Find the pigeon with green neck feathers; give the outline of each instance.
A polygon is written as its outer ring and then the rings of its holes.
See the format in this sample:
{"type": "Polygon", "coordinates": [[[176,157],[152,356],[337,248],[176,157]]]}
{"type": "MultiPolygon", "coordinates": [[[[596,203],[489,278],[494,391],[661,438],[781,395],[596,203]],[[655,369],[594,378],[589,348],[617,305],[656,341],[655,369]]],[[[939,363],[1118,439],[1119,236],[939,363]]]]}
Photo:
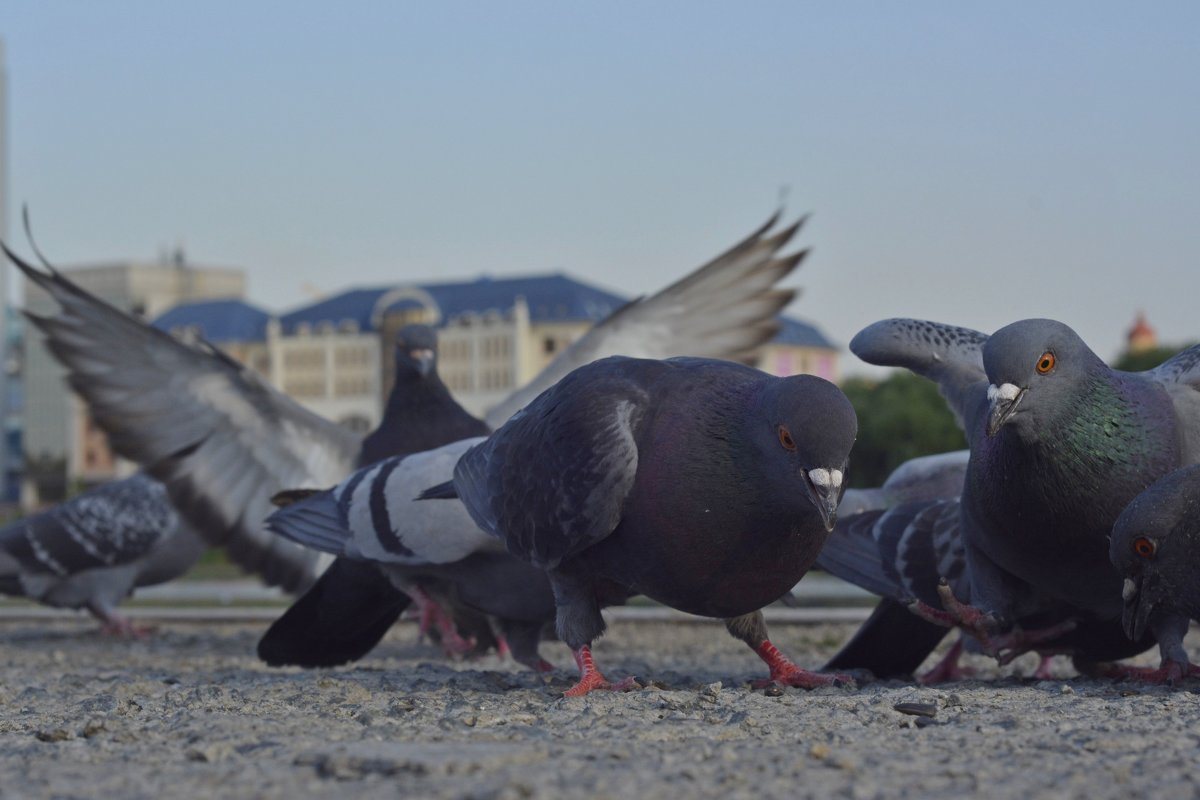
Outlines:
{"type": "MultiPolygon", "coordinates": [[[[1153,370],[1133,374],[1110,369],[1068,326],[1052,320],[1032,319],[1010,324],[990,336],[968,329],[915,320],[895,319],[874,324],[855,336],[850,348],[867,363],[904,367],[935,380],[965,430],[971,452],[961,503],[961,532],[968,573],[969,598],[956,598],[948,586],[941,589],[942,609],[924,607],[925,616],[942,623],[959,625],[979,636],[989,654],[1005,657],[1030,649],[1053,649],[1077,616],[1092,628],[1097,620],[1120,624],[1122,579],[1109,560],[1108,537],[1119,514],[1133,498],[1160,477],[1181,466],[1200,461],[1200,347],[1188,350],[1153,370]],[[1042,632],[1014,628],[1015,620],[1037,618],[1054,622],[1042,632]]],[[[1163,649],[1164,670],[1137,676],[1151,680],[1169,677],[1168,663],[1176,656],[1163,649]]],[[[1154,629],[1150,628],[1162,645],[1171,633],[1154,629]]],[[[1130,642],[1129,655],[1138,652],[1141,645],[1130,642]]],[[[1092,666],[1075,658],[1082,670],[1092,666]]]]}

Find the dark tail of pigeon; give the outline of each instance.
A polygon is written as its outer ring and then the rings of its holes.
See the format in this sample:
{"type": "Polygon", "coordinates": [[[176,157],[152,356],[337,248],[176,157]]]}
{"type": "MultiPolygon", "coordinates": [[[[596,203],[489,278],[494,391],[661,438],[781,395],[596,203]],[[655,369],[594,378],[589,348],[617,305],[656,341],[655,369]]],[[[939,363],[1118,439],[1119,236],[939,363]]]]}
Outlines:
{"type": "Polygon", "coordinates": [[[459,496],[452,480],[432,487],[425,490],[416,498],[417,500],[438,499],[457,499],[459,496]]]}
{"type": "Polygon", "coordinates": [[[333,667],[360,659],[375,647],[411,602],[408,596],[398,592],[375,564],[337,558],[312,587],[273,623],[258,644],[257,655],[270,666],[333,667]]]}

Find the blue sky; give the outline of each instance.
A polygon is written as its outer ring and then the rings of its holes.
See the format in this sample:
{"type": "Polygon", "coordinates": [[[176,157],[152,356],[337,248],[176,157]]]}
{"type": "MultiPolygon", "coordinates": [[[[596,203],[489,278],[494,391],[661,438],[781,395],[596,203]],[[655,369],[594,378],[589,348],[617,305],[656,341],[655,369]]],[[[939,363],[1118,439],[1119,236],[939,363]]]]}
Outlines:
{"type": "Polygon", "coordinates": [[[0,18],[9,84],[9,230],[15,234],[20,203],[29,203],[42,247],[59,263],[153,256],[180,241],[193,261],[246,267],[254,302],[278,310],[305,301],[306,286],[328,291],[352,285],[563,270],[627,294],[654,290],[726,247],[768,216],[786,185],[789,214],[813,213],[804,237],[814,253],[792,282],[805,292],[790,309],[844,344],[861,327],[885,316],[916,316],[991,330],[1018,318],[1048,315],[1073,325],[1104,358],[1114,354],[1137,309],[1144,309],[1164,341],[1200,340],[1200,267],[1200,3],[1052,3],[498,3],[36,2],[16,0],[0,18]]]}

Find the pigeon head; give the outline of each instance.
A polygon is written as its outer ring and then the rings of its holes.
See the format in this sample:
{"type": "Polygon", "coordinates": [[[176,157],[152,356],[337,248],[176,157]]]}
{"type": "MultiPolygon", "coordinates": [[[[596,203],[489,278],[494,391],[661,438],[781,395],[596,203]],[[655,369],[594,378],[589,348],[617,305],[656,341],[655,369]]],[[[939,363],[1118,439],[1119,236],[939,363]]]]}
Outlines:
{"type": "Polygon", "coordinates": [[[414,372],[423,377],[427,376],[435,372],[437,359],[437,341],[436,332],[427,325],[413,324],[402,327],[396,334],[395,347],[395,358],[397,374],[407,371],[414,372]]]}
{"type": "Polygon", "coordinates": [[[809,374],[769,381],[750,420],[754,428],[752,435],[759,453],[758,464],[764,467],[772,492],[780,492],[786,497],[795,492],[797,481],[803,487],[804,495],[821,517],[826,529],[831,531],[836,523],[836,510],[845,488],[845,476],[850,451],[857,434],[857,422],[854,410],[846,396],[832,383],[809,374]]]}
{"type": "Polygon", "coordinates": [[[1013,323],[998,330],[988,338],[983,347],[984,366],[989,380],[988,396],[990,407],[986,430],[988,437],[994,436],[1003,426],[1012,426],[1024,440],[1035,441],[1041,431],[1049,430],[1060,414],[1069,411],[1079,396],[1079,387],[1097,367],[1104,368],[1104,364],[1071,328],[1054,320],[1032,319],[1013,323]]]}
{"type": "Polygon", "coordinates": [[[1124,606],[1123,623],[1127,634],[1132,638],[1140,638],[1154,613],[1179,613],[1192,618],[1200,617],[1200,585],[1196,571],[1200,566],[1200,464],[1170,472],[1136,497],[1117,518],[1110,540],[1110,560],[1125,579],[1123,593],[1124,606]]]}

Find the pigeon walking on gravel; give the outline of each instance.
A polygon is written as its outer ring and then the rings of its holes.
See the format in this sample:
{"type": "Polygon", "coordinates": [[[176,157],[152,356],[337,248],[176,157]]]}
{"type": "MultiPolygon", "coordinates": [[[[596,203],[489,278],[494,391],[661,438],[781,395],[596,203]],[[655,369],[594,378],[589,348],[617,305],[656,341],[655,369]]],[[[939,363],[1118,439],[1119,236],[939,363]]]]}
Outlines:
{"type": "MultiPolygon", "coordinates": [[[[977,637],[988,654],[1009,658],[1022,651],[1061,647],[1072,628],[1100,629],[1091,638],[1105,639],[1104,628],[1115,629],[1121,614],[1121,579],[1109,560],[1107,539],[1120,512],[1137,494],[1170,470],[1200,460],[1200,347],[1190,349],[1148,372],[1129,373],[1112,370],[1065,324],[1049,320],[1027,320],[1004,327],[989,337],[976,331],[917,320],[895,319],[874,324],[855,336],[850,348],[868,363],[906,367],[936,381],[965,430],[971,452],[961,504],[961,534],[970,606],[948,584],[939,589],[940,609],[926,602],[922,610],[933,621],[962,627],[977,637]],[[1027,626],[1031,618],[1047,621],[1040,631],[1027,626]]],[[[1127,642],[1130,655],[1143,644],[1127,642]]],[[[1167,674],[1137,675],[1152,681],[1167,674]]],[[[1165,635],[1149,624],[1160,642],[1165,635]]],[[[1164,651],[1164,667],[1172,656],[1164,651]]]]}
{"type": "MultiPolygon", "coordinates": [[[[449,479],[460,456],[483,439],[472,438],[420,453],[393,457],[360,470],[331,490],[283,492],[286,505],[267,519],[269,529],[295,542],[339,557],[335,564],[361,563],[386,576],[406,594],[418,590],[485,615],[496,624],[495,634],[518,662],[539,670],[550,669],[537,653],[541,630],[554,619],[554,598],[544,572],[508,554],[499,540],[481,531],[460,502],[431,503],[415,500],[421,489],[449,479]]],[[[314,614],[328,616],[332,625],[342,614],[335,612],[341,602],[336,598],[314,606],[314,614]]],[[[271,663],[282,643],[269,633],[260,644],[260,654],[271,663]]],[[[342,625],[359,626],[371,623],[371,607],[363,607],[367,620],[342,619],[342,625]]]]}
{"type": "Polygon", "coordinates": [[[1200,619],[1200,465],[1193,465],[1175,471],[1157,481],[1134,499],[1118,517],[1110,543],[1110,558],[1123,578],[1124,627],[1130,638],[1139,639],[1149,627],[1154,629],[1164,654],[1164,679],[1171,680],[1200,674],[1200,667],[1190,663],[1183,642],[1191,619],[1200,619]]]}
{"type": "Polygon", "coordinates": [[[831,683],[841,676],[822,676],[799,669],[769,641],[760,609],[788,592],[810,567],[834,525],[848,459],[858,426],[850,402],[833,384],[812,376],[777,378],[748,367],[714,360],[681,358],[664,361],[612,357],[575,370],[458,461],[452,481],[429,489],[422,498],[460,498],[480,528],[502,539],[510,552],[546,572],[555,597],[557,634],[574,652],[581,679],[567,694],[580,695],[599,688],[624,688],[628,683],[610,684],[594,666],[590,645],[606,628],[599,609],[639,593],[687,613],[724,618],[731,633],[754,649],[770,667],[770,680],[802,688],[831,683]]]}
{"type": "Polygon", "coordinates": [[[136,588],[166,582],[186,572],[206,550],[207,544],[177,515],[162,484],[140,473],[129,478],[99,486],[55,506],[0,527],[0,593],[32,599],[56,607],[85,608],[102,622],[104,632],[125,636],[137,636],[144,632],[116,611],[118,604],[136,588]]]}

